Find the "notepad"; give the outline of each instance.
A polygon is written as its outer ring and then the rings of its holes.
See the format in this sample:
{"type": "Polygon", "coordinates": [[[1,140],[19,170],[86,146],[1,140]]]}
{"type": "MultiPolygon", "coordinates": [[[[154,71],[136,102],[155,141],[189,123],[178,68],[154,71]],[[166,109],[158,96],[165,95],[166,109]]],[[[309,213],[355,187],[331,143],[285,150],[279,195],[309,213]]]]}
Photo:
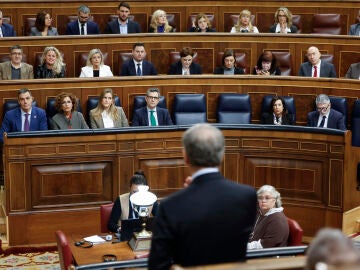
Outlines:
{"type": "Polygon", "coordinates": [[[97,235],[92,235],[94,236],[85,237],[84,240],[91,242],[94,244],[104,243],[106,240],[101,237],[97,235]]]}

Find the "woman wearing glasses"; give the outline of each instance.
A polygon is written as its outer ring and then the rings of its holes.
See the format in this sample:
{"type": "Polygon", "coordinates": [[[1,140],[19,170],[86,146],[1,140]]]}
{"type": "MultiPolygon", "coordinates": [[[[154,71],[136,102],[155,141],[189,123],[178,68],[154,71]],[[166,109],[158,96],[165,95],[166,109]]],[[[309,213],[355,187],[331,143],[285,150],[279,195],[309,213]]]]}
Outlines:
{"type": "Polygon", "coordinates": [[[286,216],[284,215],[283,210],[280,194],[273,186],[268,185],[264,185],[257,191],[259,211],[253,230],[254,231],[250,234],[249,241],[247,247],[249,249],[258,249],[274,247],[282,247],[287,246],[288,239],[289,235],[289,227],[286,216]]]}
{"type": "Polygon", "coordinates": [[[50,125],[51,129],[59,130],[62,129],[89,129],[89,128],[85,121],[83,116],[81,112],[76,111],[77,103],[77,99],[75,95],[68,93],[62,92],[56,97],[56,101],[55,106],[58,112],[58,113],[53,116],[50,121],[50,125]]]}
{"type": "Polygon", "coordinates": [[[283,34],[292,33],[297,33],[298,30],[296,26],[292,24],[292,13],[285,7],[280,7],[275,13],[274,20],[275,24],[270,27],[270,32],[273,33],[279,33],[283,34]]]}

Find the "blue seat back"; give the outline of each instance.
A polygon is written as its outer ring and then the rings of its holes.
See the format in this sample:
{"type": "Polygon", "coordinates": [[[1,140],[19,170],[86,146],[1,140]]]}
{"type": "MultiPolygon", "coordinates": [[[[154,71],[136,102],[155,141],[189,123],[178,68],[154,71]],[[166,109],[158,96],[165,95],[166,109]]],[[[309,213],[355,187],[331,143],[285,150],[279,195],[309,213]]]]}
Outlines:
{"type": "MultiPolygon", "coordinates": [[[[58,112],[55,106],[56,102],[56,97],[49,97],[47,98],[46,107],[46,113],[48,120],[52,118],[58,112]]],[[[79,99],[77,99],[77,110],[78,112],[82,112],[82,111],[79,99]]]]}
{"type": "Polygon", "coordinates": [[[329,96],[331,104],[331,108],[336,110],[342,113],[344,116],[345,127],[347,127],[348,119],[348,110],[347,99],[344,97],[339,97],[329,96]]]}
{"type": "MultiPolygon", "coordinates": [[[[3,118],[6,112],[13,109],[17,108],[19,105],[18,100],[16,99],[9,99],[5,101],[3,105],[3,115],[2,119],[3,118]]],[[[34,100],[32,104],[32,106],[37,106],[37,102],[34,100]]]]}
{"type": "Polygon", "coordinates": [[[174,124],[179,125],[189,125],[199,123],[203,123],[207,122],[206,105],[205,94],[176,94],[174,99],[173,116],[174,120],[174,124]]]}
{"type": "MultiPolygon", "coordinates": [[[[98,104],[99,100],[99,96],[89,96],[87,102],[86,113],[87,111],[87,120],[90,127],[90,112],[91,110],[96,108],[98,104]]],[[[119,97],[115,95],[114,96],[114,102],[115,106],[121,107],[121,102],[119,97]]]]}
{"type": "MultiPolygon", "coordinates": [[[[286,108],[287,106],[288,114],[292,114],[294,118],[293,119],[294,125],[296,122],[296,109],[294,97],[290,96],[280,96],[284,99],[285,103],[286,108]]],[[[261,109],[261,115],[266,112],[269,112],[271,104],[271,102],[274,96],[272,95],[265,95],[263,98],[261,109]]]]}
{"type": "Polygon", "coordinates": [[[227,124],[250,124],[252,115],[251,105],[250,98],[249,94],[225,93],[227,94],[221,94],[218,99],[217,112],[217,122],[227,124]]]}
{"type": "MultiPolygon", "coordinates": [[[[142,95],[140,96],[136,96],[134,97],[133,108],[133,114],[134,114],[136,110],[145,106],[146,106],[146,102],[145,97],[147,97],[142,95]]],[[[161,96],[158,105],[159,107],[167,109],[165,108],[167,108],[166,104],[166,100],[164,96],[161,96]]]]}

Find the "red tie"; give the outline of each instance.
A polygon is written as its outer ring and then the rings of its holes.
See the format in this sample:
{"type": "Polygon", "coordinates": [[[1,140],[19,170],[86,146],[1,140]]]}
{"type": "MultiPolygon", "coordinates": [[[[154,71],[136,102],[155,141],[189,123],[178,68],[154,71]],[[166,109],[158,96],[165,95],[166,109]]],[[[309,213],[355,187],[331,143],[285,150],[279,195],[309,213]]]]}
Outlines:
{"type": "Polygon", "coordinates": [[[313,77],[318,77],[317,74],[317,66],[314,66],[314,70],[313,77]]]}

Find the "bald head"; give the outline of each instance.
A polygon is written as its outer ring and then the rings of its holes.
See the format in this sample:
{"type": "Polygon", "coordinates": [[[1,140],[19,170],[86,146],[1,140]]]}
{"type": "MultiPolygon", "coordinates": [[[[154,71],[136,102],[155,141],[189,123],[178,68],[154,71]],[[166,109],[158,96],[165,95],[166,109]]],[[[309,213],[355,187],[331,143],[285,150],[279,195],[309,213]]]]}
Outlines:
{"type": "Polygon", "coordinates": [[[321,54],[318,48],[314,46],[310,47],[309,47],[307,51],[307,57],[309,61],[312,65],[316,65],[318,64],[320,60],[321,54]]]}

